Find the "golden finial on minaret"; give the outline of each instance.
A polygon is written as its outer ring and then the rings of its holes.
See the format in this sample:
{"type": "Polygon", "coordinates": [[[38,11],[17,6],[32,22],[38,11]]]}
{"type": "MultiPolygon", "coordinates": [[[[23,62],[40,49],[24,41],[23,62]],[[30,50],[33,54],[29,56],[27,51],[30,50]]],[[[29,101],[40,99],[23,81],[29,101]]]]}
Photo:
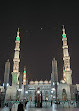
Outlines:
{"type": "Polygon", "coordinates": [[[19,32],[20,34],[19,29],[18,27],[18,29],[17,33],[17,37],[19,37],[19,32]]]}
{"type": "Polygon", "coordinates": [[[63,30],[63,35],[65,35],[65,30],[64,25],[62,25],[63,27],[62,32],[63,30]]]}
{"type": "Polygon", "coordinates": [[[18,27],[18,31],[19,33],[19,29],[18,27]]]}

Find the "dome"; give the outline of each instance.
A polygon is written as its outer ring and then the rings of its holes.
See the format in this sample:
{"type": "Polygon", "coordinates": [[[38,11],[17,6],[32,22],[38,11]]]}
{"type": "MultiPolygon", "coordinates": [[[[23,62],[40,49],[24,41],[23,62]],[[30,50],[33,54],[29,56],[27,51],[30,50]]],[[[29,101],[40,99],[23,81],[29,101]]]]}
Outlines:
{"type": "Polygon", "coordinates": [[[36,84],[38,84],[38,81],[33,82],[36,84]]]}
{"type": "Polygon", "coordinates": [[[43,84],[43,81],[41,80],[40,79],[39,84],[43,84]]]}
{"type": "Polygon", "coordinates": [[[30,81],[30,84],[34,84],[34,81],[30,81]]]}
{"type": "Polygon", "coordinates": [[[49,83],[46,79],[44,82],[44,84],[48,84],[49,83]]]}
{"type": "Polygon", "coordinates": [[[51,80],[50,79],[49,84],[51,84],[51,80]]]}

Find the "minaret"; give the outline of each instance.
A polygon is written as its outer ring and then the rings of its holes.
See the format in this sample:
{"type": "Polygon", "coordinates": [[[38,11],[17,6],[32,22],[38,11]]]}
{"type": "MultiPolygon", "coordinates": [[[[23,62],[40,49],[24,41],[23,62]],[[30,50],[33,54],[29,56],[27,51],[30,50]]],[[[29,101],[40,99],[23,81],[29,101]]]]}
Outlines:
{"type": "Polygon", "coordinates": [[[26,68],[24,67],[23,79],[23,85],[26,85],[26,68]]]}
{"type": "Polygon", "coordinates": [[[20,72],[19,79],[19,89],[22,89],[23,77],[23,72],[20,72]]]}
{"type": "Polygon", "coordinates": [[[52,67],[51,80],[51,88],[53,85],[54,84],[58,82],[58,77],[57,64],[57,60],[54,58],[53,57],[52,63],[52,67]]]}
{"type": "Polygon", "coordinates": [[[23,77],[23,81],[24,91],[24,96],[25,98],[26,86],[26,67],[24,67],[23,77]]]}
{"type": "Polygon", "coordinates": [[[10,69],[10,65],[9,58],[5,64],[5,68],[4,79],[4,88],[7,89],[7,85],[9,84],[9,79],[10,69]]]}
{"type": "Polygon", "coordinates": [[[19,64],[20,60],[19,56],[20,46],[20,42],[19,31],[19,27],[17,33],[16,42],[15,40],[16,45],[14,50],[15,50],[13,62],[13,66],[12,79],[12,85],[19,84],[18,78],[20,73],[19,70],[19,64]]]}
{"type": "Polygon", "coordinates": [[[63,70],[63,78],[67,84],[72,84],[72,79],[71,74],[72,76],[72,71],[70,67],[70,58],[68,50],[67,39],[65,32],[65,29],[63,24],[63,30],[62,28],[63,34],[62,35],[63,39],[62,37],[63,45],[63,59],[64,63],[63,70]]]}

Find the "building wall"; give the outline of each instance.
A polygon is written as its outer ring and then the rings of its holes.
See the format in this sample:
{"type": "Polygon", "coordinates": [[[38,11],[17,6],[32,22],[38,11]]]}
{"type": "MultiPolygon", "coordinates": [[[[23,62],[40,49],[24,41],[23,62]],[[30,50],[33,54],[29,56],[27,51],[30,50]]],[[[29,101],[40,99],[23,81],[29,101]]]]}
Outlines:
{"type": "Polygon", "coordinates": [[[70,100],[71,98],[70,87],[71,86],[65,83],[60,83],[58,86],[57,93],[58,91],[58,99],[61,100],[62,100],[62,92],[64,88],[66,91],[67,96],[67,100],[70,100]]]}
{"type": "Polygon", "coordinates": [[[37,85],[39,84],[32,84],[34,85],[29,85],[29,91],[28,89],[29,95],[28,99],[30,100],[31,97],[33,102],[35,99],[35,90],[36,92],[37,88],[40,88],[40,91],[42,91],[42,98],[44,101],[46,96],[47,96],[49,101],[51,98],[51,84],[44,84],[46,85],[42,84],[37,85]]]}

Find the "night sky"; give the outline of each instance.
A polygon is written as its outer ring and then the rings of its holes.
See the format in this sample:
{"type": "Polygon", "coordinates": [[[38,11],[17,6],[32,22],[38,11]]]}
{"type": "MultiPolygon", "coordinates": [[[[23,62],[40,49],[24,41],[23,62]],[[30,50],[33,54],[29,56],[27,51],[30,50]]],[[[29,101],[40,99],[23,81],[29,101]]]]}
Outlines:
{"type": "Polygon", "coordinates": [[[20,64],[20,72],[23,72],[23,67],[26,66],[27,71],[27,75],[30,81],[31,80],[50,80],[50,75],[52,70],[51,65],[52,59],[55,57],[58,62],[58,70],[59,80],[62,79],[63,58],[62,41],[62,25],[64,24],[66,29],[66,33],[68,38],[69,52],[71,59],[71,68],[73,73],[72,75],[73,79],[73,83],[79,83],[79,3],[75,2],[68,2],[64,0],[61,2],[51,0],[51,3],[49,0],[47,1],[40,0],[34,1],[26,0],[26,2],[14,1],[11,0],[10,2],[7,1],[3,3],[0,3],[0,80],[3,81],[4,70],[5,62],[9,59],[10,59],[11,65],[11,73],[12,71],[12,62],[14,55],[15,41],[17,29],[19,26],[20,30],[21,44],[20,49],[21,47],[20,56],[21,61],[20,64]]]}

